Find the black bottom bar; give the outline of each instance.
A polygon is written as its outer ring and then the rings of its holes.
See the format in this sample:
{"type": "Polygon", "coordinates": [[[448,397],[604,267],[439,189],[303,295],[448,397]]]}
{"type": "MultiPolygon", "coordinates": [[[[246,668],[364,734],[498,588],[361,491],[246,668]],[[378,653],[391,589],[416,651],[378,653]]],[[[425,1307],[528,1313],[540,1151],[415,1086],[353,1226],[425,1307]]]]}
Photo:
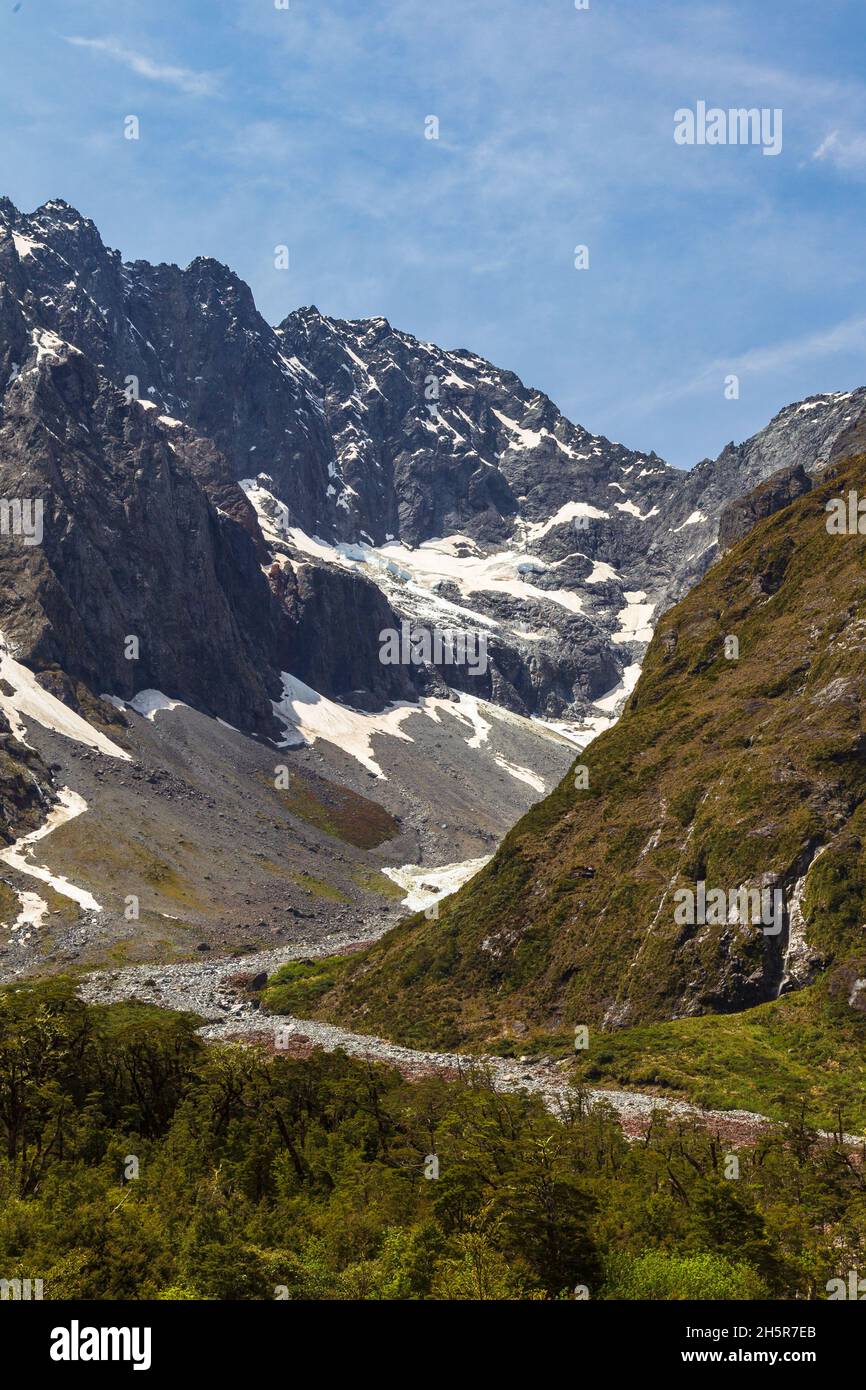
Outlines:
{"type": "Polygon", "coordinates": [[[4,1346],[50,1380],[92,1379],[104,1373],[143,1376],[192,1371],[199,1375],[267,1375],[281,1367],[289,1379],[312,1360],[332,1375],[341,1353],[354,1371],[365,1363],[393,1367],[392,1352],[401,1360],[407,1380],[436,1370],[437,1346],[443,1358],[439,1370],[471,1370],[480,1357],[487,1381],[498,1358],[512,1358],[516,1344],[531,1350],[527,1337],[555,1335],[557,1342],[538,1343],[539,1366],[547,1361],[542,1349],[568,1349],[582,1375],[601,1358],[613,1372],[666,1373],[676,1368],[699,1377],[712,1366],[734,1370],[756,1367],[771,1375],[804,1368],[826,1374],[858,1364],[863,1338],[863,1316],[838,1302],[696,1303],[568,1302],[441,1304],[249,1302],[51,1303],[8,1301],[0,1303],[0,1329],[4,1346]],[[460,1334],[465,1358],[452,1340],[428,1341],[428,1336],[453,1329],[460,1334]],[[407,1361],[406,1334],[424,1337],[407,1361]],[[370,1339],[396,1337],[394,1344],[370,1339]]]}

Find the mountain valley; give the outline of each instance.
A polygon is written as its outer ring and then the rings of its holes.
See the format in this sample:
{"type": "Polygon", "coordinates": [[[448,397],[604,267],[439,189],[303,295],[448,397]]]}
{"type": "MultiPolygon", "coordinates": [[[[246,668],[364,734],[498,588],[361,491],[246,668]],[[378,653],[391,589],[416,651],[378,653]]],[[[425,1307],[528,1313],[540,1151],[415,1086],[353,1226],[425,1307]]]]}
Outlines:
{"type": "Polygon", "coordinates": [[[57,200],[26,216],[0,203],[0,464],[6,496],[42,500],[42,544],[7,533],[0,542],[4,765],[3,976],[191,962],[362,947],[316,1007],[329,1019],[417,1046],[554,1050],[580,1025],[599,1038],[716,1014],[741,1014],[857,968],[851,927],[815,928],[840,834],[857,836],[859,574],[815,532],[824,500],[862,441],[866,388],[789,405],[759,435],[684,473],[569,422],[545,395],[466,350],[441,350],[377,319],[349,322],[299,308],[272,329],[231,270],[202,258],[186,268],[121,262],[86,218],[57,200]],[[702,874],[728,887],[778,888],[786,902],[782,933],[761,939],[710,926],[684,931],[663,913],[671,893],[702,874]],[[850,660],[836,637],[840,611],[851,615],[850,660]],[[736,661],[721,651],[730,634],[741,644],[736,661]]]}

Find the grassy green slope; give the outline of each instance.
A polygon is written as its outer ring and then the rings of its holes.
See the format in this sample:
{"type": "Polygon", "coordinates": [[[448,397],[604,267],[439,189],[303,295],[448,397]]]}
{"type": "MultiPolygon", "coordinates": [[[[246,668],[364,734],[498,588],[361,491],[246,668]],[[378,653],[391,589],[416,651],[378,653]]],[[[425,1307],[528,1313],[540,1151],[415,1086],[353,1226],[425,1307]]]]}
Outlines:
{"type": "Polygon", "coordinates": [[[787,933],[770,938],[753,926],[681,926],[674,920],[674,891],[702,881],[725,890],[771,883],[790,889],[809,867],[803,898],[807,940],[826,968],[822,1009],[841,1008],[859,1038],[858,979],[866,973],[866,855],[866,744],[862,705],[866,673],[866,536],[828,536],[824,502],[853,488],[866,496],[866,456],[845,462],[822,486],[758,526],[713,568],[701,584],[660,621],[637,688],[622,719],[582,754],[590,785],[579,791],[571,774],[513,829],[488,867],[444,907],[439,921],[411,918],[361,955],[319,1006],[321,1015],[415,1044],[486,1046],[511,1034],[568,1033],[576,1026],[622,1028],[679,1017],[698,1027],[701,1015],[739,1012],[775,997],[782,977],[787,933]],[[725,659],[725,637],[739,640],[739,660],[725,659]]]}

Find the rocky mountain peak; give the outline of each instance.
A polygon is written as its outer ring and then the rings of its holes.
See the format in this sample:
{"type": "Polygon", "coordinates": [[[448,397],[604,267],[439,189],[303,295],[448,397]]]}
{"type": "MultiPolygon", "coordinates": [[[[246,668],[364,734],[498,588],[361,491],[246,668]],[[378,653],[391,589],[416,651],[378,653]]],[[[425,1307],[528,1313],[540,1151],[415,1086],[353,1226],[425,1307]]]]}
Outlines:
{"type": "MultiPolygon", "coordinates": [[[[467,687],[520,713],[577,720],[587,733],[601,726],[631,687],[655,617],[705,571],[715,556],[719,517],[727,503],[789,463],[818,467],[866,406],[866,390],[787,406],[763,432],[684,475],[653,453],[631,449],[570,421],[546,394],[467,349],[443,349],[375,317],[352,321],[324,315],[313,304],[291,312],[275,329],[262,318],[246,283],[213,257],[198,256],[187,266],[126,262],[105,248],[93,223],[59,199],[25,217],[6,199],[0,208],[0,387],[14,415],[35,371],[47,394],[31,410],[40,430],[76,440],[88,428],[89,400],[118,391],[137,408],[110,429],[155,431],[220,512],[244,530],[259,564],[281,572],[276,603],[298,638],[303,609],[317,612],[325,593],[353,612],[383,613],[425,628],[453,627],[488,637],[488,668],[467,687]],[[96,376],[84,386],[84,367],[68,357],[77,350],[96,376]]],[[[424,689],[430,678],[467,689],[465,672],[383,671],[373,629],[357,634],[364,653],[342,663],[354,671],[352,689],[424,689]]],[[[344,638],[333,633],[323,669],[335,694],[344,638]]],[[[282,639],[268,643],[267,670],[289,669],[282,639]]],[[[312,646],[303,638],[298,659],[312,661],[312,646]]],[[[284,621],[271,613],[265,622],[272,634],[284,621]]]]}

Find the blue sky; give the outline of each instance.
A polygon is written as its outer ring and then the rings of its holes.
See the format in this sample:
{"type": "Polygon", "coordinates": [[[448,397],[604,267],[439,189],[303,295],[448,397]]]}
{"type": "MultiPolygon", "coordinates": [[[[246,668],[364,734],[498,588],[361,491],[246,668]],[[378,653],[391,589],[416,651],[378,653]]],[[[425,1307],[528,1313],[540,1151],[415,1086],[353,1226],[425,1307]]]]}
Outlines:
{"type": "Polygon", "coordinates": [[[26,0],[0,0],[0,189],[25,211],[59,195],[90,216],[125,257],[186,263],[199,253],[223,259],[251,284],[261,311],[274,323],[303,303],[340,317],[384,315],[396,326],[446,347],[469,347],[547,392],[573,420],[684,467],[757,430],[783,405],[809,394],[866,384],[866,256],[862,247],[866,190],[866,4],[858,0],[590,0],[589,11],[562,0],[291,0],[287,11],[266,0],[26,0]],[[674,112],[702,100],[713,106],[782,108],[784,144],[775,159],[753,146],[679,146],[673,141],[674,112]],[[141,139],[123,139],[124,117],[140,119],[141,139]],[[273,267],[278,243],[290,247],[289,271],[273,267]],[[577,244],[589,246],[589,270],[573,268],[577,244]],[[740,399],[725,399],[725,377],[740,376],[740,399]],[[425,139],[425,117],[439,119],[439,140],[425,139]]]}

